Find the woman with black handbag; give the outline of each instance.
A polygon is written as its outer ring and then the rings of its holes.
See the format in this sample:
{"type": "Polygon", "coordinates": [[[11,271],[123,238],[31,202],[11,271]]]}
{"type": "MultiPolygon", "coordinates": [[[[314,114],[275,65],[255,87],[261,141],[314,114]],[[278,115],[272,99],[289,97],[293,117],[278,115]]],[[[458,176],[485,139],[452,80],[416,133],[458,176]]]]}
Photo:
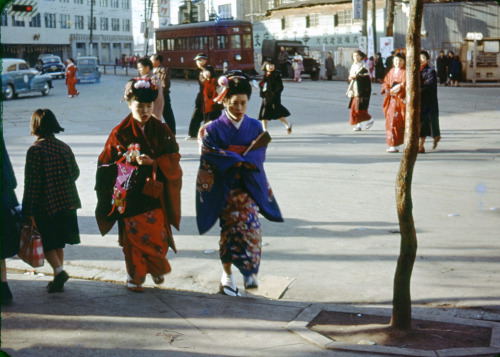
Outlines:
{"type": "Polygon", "coordinates": [[[98,199],[96,217],[101,234],[106,235],[117,221],[119,225],[119,243],[123,248],[128,276],[126,285],[128,289],[137,292],[144,291],[142,286],[148,273],[152,276],[154,283],[161,284],[164,280],[164,275],[172,270],[166,257],[169,247],[175,251],[171,226],[179,230],[180,216],[180,195],[182,172],[179,164],[180,158],[179,149],[174,135],[167,125],[156,119],[153,115],[154,102],[159,94],[155,82],[145,77],[130,79],[125,88],[124,98],[127,102],[131,112],[120,124],[113,129],[98,160],[96,187],[98,199]]]}
{"type": "Polygon", "coordinates": [[[35,143],[28,149],[25,167],[25,179],[22,209],[23,221],[27,224],[35,223],[38,230],[41,235],[45,257],[53,269],[54,273],[54,280],[48,284],[47,289],[49,293],[64,292],[64,283],[70,278],[63,267],[64,259],[64,248],[66,244],[79,244],[80,240],[76,209],[81,208],[81,204],[76,185],[80,172],[73,153],[69,146],[53,135],[65,131],[59,124],[53,112],[48,109],[38,109],[33,114],[31,120],[31,134],[37,137],[35,143]]]}

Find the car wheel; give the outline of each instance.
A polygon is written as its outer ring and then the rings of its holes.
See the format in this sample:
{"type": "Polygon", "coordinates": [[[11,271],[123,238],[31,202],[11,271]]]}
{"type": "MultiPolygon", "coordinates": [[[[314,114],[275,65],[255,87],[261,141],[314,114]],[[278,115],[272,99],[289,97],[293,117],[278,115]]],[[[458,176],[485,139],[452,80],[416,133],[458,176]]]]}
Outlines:
{"type": "Polygon", "coordinates": [[[4,94],[4,99],[6,100],[10,100],[14,98],[15,96],[15,92],[14,88],[12,84],[8,84],[6,88],[4,94]]]}
{"type": "Polygon", "coordinates": [[[41,92],[43,96],[47,96],[48,95],[50,91],[50,87],[48,83],[46,82],[44,85],[43,90],[41,92]]]}

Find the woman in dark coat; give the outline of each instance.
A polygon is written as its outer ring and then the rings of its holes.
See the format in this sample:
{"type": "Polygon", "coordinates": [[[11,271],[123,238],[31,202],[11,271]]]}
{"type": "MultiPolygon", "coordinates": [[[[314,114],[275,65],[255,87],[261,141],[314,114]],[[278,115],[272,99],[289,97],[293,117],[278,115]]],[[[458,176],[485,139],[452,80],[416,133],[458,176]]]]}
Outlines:
{"type": "Polygon", "coordinates": [[[418,152],[421,153],[425,153],[425,149],[424,144],[427,136],[433,137],[433,149],[435,149],[441,138],[440,134],[439,117],[439,111],[437,93],[437,75],[435,70],[427,64],[430,58],[428,51],[422,51],[420,56],[421,62],[421,107],[420,130],[420,140],[418,152]]]}
{"type": "Polygon", "coordinates": [[[450,74],[450,86],[453,86],[458,87],[462,70],[462,64],[458,56],[454,56],[452,60],[451,59],[450,74]]]}
{"type": "Polygon", "coordinates": [[[7,282],[6,263],[5,259],[14,256],[19,252],[20,246],[20,231],[17,225],[21,222],[16,222],[16,218],[12,210],[19,205],[17,198],[14,191],[17,185],[17,183],[11,163],[2,137],[3,156],[2,157],[2,232],[0,237],[1,251],[1,305],[9,305],[12,301],[13,297],[7,282]]]}
{"type": "Polygon", "coordinates": [[[262,123],[264,130],[267,130],[268,120],[280,120],[286,127],[288,135],[292,132],[292,124],[287,121],[286,117],[290,116],[290,112],[281,104],[281,94],[284,89],[280,73],[275,71],[275,66],[270,58],[264,61],[263,68],[266,72],[266,73],[260,83],[260,97],[263,99],[258,118],[262,123]]]}
{"type": "Polygon", "coordinates": [[[385,76],[385,69],[382,58],[381,53],[377,53],[375,61],[375,78],[378,83],[382,82],[385,76]]]}
{"type": "Polygon", "coordinates": [[[41,235],[45,258],[51,266],[54,272],[54,280],[46,287],[49,293],[64,292],[64,283],[70,278],[63,268],[64,258],[64,248],[66,244],[79,244],[80,240],[76,209],[81,208],[81,204],[76,185],[80,172],[73,153],[69,146],[53,135],[65,130],[60,126],[53,112],[48,109],[38,109],[33,114],[31,120],[31,133],[38,138],[28,150],[26,157],[24,190],[22,208],[23,220],[27,223],[31,223],[33,218],[41,235]]]}

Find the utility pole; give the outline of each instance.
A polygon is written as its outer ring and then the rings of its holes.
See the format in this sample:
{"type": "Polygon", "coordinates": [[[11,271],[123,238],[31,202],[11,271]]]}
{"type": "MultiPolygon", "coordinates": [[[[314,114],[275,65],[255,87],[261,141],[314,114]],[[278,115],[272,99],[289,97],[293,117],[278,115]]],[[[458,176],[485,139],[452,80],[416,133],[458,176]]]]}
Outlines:
{"type": "Polygon", "coordinates": [[[363,15],[362,24],[362,28],[361,32],[362,36],[367,36],[367,0],[362,0],[362,17],[363,15]]]}
{"type": "Polygon", "coordinates": [[[93,29],[94,25],[93,20],[93,9],[94,1],[96,0],[91,0],[90,3],[90,30],[89,47],[90,45],[89,51],[89,55],[92,56],[93,54],[93,29]]]}
{"type": "Polygon", "coordinates": [[[376,26],[376,0],[371,0],[371,19],[373,42],[374,49],[375,55],[377,52],[377,45],[376,26]]]}
{"type": "Polygon", "coordinates": [[[152,14],[153,10],[154,0],[145,0],[144,4],[145,6],[145,11],[144,15],[145,23],[144,37],[145,45],[145,51],[144,55],[146,56],[148,55],[149,45],[149,36],[150,28],[152,20],[152,14]]]}

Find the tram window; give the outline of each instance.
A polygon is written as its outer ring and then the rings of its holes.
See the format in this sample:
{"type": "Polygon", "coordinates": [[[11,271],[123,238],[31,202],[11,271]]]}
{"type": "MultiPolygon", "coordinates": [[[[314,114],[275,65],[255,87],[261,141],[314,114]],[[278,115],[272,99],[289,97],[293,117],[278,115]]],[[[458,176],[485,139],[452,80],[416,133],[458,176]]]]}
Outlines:
{"type": "Polygon", "coordinates": [[[251,49],[252,47],[252,35],[250,34],[244,34],[243,37],[243,48],[247,49],[251,49]]]}
{"type": "Polygon", "coordinates": [[[214,37],[209,37],[209,49],[212,50],[214,49],[214,37]]]}
{"type": "Polygon", "coordinates": [[[167,45],[167,49],[170,50],[174,50],[174,39],[168,39],[167,42],[168,40],[167,45]]]}
{"type": "Polygon", "coordinates": [[[231,38],[231,48],[233,49],[237,49],[241,48],[241,40],[240,35],[232,35],[231,38]]]}
{"type": "Polygon", "coordinates": [[[208,37],[206,36],[204,36],[200,38],[201,40],[201,44],[199,45],[201,45],[200,49],[208,49],[208,37]]]}
{"type": "Polygon", "coordinates": [[[159,39],[156,42],[157,50],[163,50],[163,40],[159,39]]]}
{"type": "Polygon", "coordinates": [[[175,43],[174,44],[174,50],[181,50],[182,48],[182,39],[176,38],[178,39],[174,39],[175,43]]]}
{"type": "Polygon", "coordinates": [[[217,38],[217,48],[222,49],[226,49],[228,46],[228,40],[227,35],[218,35],[217,38]]]}

